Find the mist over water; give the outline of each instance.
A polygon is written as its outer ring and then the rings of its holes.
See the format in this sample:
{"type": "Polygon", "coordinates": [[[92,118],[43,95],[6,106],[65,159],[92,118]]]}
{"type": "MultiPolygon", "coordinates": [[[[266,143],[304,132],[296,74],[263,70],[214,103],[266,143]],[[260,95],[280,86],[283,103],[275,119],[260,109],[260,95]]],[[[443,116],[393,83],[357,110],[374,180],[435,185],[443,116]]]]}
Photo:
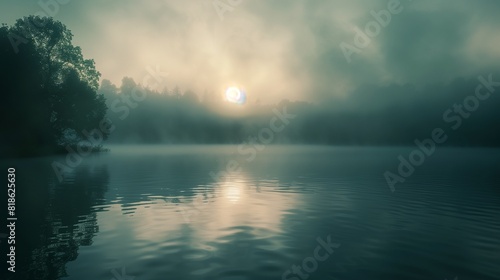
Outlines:
{"type": "Polygon", "coordinates": [[[290,101],[286,99],[274,104],[261,103],[251,96],[259,93],[247,93],[249,98],[244,105],[224,101],[223,93],[207,92],[200,94],[187,90],[183,93],[179,88],[156,91],[135,83],[131,78],[124,78],[120,88],[105,80],[98,91],[106,97],[109,109],[107,115],[114,128],[109,137],[109,143],[136,144],[238,144],[251,142],[254,137],[261,144],[306,144],[387,146],[392,145],[415,145],[415,141],[430,137],[433,129],[442,128],[448,137],[443,146],[500,146],[500,134],[497,129],[500,125],[500,99],[497,88],[500,73],[485,75],[481,74],[476,78],[456,78],[449,82],[418,87],[410,84],[392,84],[384,86],[370,85],[361,86],[344,97],[333,97],[323,100],[290,101]],[[273,136],[261,137],[262,129],[273,129],[273,136]]]}
{"type": "Polygon", "coordinates": [[[74,171],[66,174],[63,183],[58,182],[50,166],[53,160],[65,160],[61,157],[18,160],[12,163],[26,175],[19,174],[18,190],[20,258],[17,275],[23,279],[111,279],[125,275],[141,279],[278,279],[294,265],[301,266],[305,258],[313,256],[319,238],[340,244],[325,261],[320,261],[308,279],[452,279],[495,279],[500,272],[497,263],[500,256],[500,199],[498,192],[500,153],[499,149],[439,149],[402,184],[392,194],[382,174],[385,170],[395,168],[398,154],[408,154],[412,148],[372,148],[305,146],[268,146],[251,161],[237,152],[237,145],[190,146],[121,145],[112,147],[110,152],[87,157],[74,171]],[[241,169],[215,181],[209,173],[223,171],[230,160],[237,161],[241,169]]]}
{"type": "Polygon", "coordinates": [[[0,5],[0,120],[0,169],[7,180],[0,203],[6,216],[0,230],[0,256],[2,280],[196,280],[455,279],[500,279],[500,47],[500,1],[428,0],[396,0],[238,1],[234,0],[60,1],[2,1],[0,5]]]}

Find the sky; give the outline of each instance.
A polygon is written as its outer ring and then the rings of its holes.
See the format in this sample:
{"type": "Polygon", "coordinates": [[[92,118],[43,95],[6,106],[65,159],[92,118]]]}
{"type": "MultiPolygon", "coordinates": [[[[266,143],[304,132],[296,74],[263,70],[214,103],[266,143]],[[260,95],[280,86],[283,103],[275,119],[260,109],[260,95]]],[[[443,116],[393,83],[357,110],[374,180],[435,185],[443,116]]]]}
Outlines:
{"type": "Polygon", "coordinates": [[[124,75],[130,77],[140,83],[153,71],[162,77],[162,84],[157,89],[179,87],[183,91],[192,90],[201,95],[204,91],[221,92],[229,86],[238,86],[245,90],[249,100],[271,103],[284,99],[317,102],[334,97],[341,98],[362,87],[412,84],[417,87],[450,82],[458,77],[471,78],[499,68],[500,47],[500,0],[353,0],[349,1],[331,0],[275,0],[261,1],[239,0],[151,0],[147,1],[129,0],[42,0],[38,1],[2,0],[0,7],[0,23],[13,24],[17,18],[31,14],[40,15],[47,14],[67,25],[74,35],[74,44],[82,47],[84,56],[95,60],[97,70],[101,72],[101,79],[108,79],[119,86],[124,75]],[[391,18],[380,17],[381,23],[375,24],[376,14],[383,15],[389,13],[391,18]],[[368,43],[356,45],[363,36],[370,38],[368,43]],[[367,25],[376,28],[368,37],[366,29],[367,25]],[[346,45],[350,51],[357,50],[346,55],[346,45]]]}

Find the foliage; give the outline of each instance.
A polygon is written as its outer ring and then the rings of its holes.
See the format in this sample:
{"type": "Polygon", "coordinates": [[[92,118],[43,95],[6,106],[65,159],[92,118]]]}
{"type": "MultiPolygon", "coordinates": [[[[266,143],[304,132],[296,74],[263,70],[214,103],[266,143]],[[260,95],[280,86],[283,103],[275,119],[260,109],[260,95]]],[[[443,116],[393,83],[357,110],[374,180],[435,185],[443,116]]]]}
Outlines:
{"type": "Polygon", "coordinates": [[[0,28],[0,76],[5,79],[2,92],[3,102],[2,116],[5,121],[2,128],[1,153],[13,155],[29,155],[51,153],[62,150],[64,145],[77,143],[85,137],[84,130],[91,130],[99,127],[99,123],[105,116],[107,109],[104,97],[97,92],[100,74],[95,68],[93,60],[84,59],[80,47],[72,45],[73,34],[62,23],[47,17],[30,16],[20,19],[11,27],[5,25],[0,28]]]}

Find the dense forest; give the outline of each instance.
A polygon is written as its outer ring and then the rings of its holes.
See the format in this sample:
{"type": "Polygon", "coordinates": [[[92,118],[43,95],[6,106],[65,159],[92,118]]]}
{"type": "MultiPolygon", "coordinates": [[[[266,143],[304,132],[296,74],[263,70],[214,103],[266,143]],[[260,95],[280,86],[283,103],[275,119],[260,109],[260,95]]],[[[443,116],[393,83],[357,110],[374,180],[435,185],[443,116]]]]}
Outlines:
{"type": "Polygon", "coordinates": [[[443,128],[449,137],[445,145],[470,146],[500,146],[500,118],[498,88],[499,71],[488,69],[473,79],[456,79],[447,83],[417,87],[407,84],[363,85],[342,97],[332,97],[315,103],[284,100],[276,104],[262,104],[250,98],[246,104],[231,104],[225,101],[222,93],[207,92],[200,94],[174,87],[158,91],[136,83],[132,78],[124,77],[120,86],[105,79],[100,82],[100,74],[95,68],[93,60],[84,58],[79,47],[72,44],[72,34],[65,25],[51,18],[30,16],[20,19],[12,26],[3,25],[0,29],[0,75],[2,79],[2,120],[0,152],[3,156],[28,156],[64,152],[84,146],[88,149],[98,151],[109,136],[108,143],[175,144],[215,144],[251,142],[297,144],[355,145],[412,145],[416,139],[428,138],[434,128],[443,128]],[[265,135],[273,120],[279,117],[279,129],[265,135]]]}
{"type": "Polygon", "coordinates": [[[413,145],[416,139],[429,138],[434,128],[443,128],[449,137],[444,145],[463,146],[500,146],[500,134],[497,129],[500,125],[500,98],[497,91],[489,94],[487,88],[480,83],[500,76],[500,73],[478,79],[456,79],[449,83],[419,88],[409,85],[365,86],[359,88],[343,98],[332,98],[321,103],[314,103],[284,100],[278,104],[263,105],[255,101],[242,105],[228,104],[220,94],[206,92],[200,96],[188,90],[183,93],[176,87],[158,92],[137,84],[130,78],[124,78],[119,88],[107,80],[103,80],[98,93],[105,95],[109,109],[108,116],[115,127],[108,140],[112,143],[146,143],[150,144],[169,143],[218,143],[269,142],[270,136],[263,135],[264,142],[259,137],[263,129],[269,128],[276,111],[295,116],[288,120],[281,131],[273,133],[272,143],[301,144],[349,145],[413,145]],[[479,85],[483,90],[484,100],[477,99],[474,94],[479,85]],[[134,101],[134,92],[140,92],[139,97],[134,101]],[[471,102],[471,98],[478,100],[477,106],[471,102]]]}

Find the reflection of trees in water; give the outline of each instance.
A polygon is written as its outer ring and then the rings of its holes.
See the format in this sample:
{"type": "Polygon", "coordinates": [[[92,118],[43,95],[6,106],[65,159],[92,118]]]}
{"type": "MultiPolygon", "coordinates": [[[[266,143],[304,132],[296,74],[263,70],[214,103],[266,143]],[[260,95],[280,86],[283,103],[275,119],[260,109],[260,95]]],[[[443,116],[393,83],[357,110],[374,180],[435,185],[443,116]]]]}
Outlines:
{"type": "MultiPolygon", "coordinates": [[[[32,240],[30,248],[24,250],[26,265],[21,263],[17,266],[21,269],[28,268],[20,273],[26,274],[25,279],[58,279],[67,275],[66,270],[66,263],[77,259],[79,247],[91,245],[93,237],[98,231],[96,212],[91,209],[103,198],[108,186],[109,176],[106,167],[97,168],[81,167],[76,170],[68,180],[60,184],[50,179],[42,183],[38,180],[37,184],[26,184],[30,187],[44,189],[35,191],[42,197],[43,203],[31,208],[26,218],[30,220],[27,224],[28,228],[23,230],[28,230],[27,237],[32,240]],[[28,217],[39,211],[38,216],[42,219],[38,221],[28,217]]],[[[47,178],[47,172],[41,176],[47,178]]],[[[30,202],[24,207],[30,207],[30,202]]]]}

